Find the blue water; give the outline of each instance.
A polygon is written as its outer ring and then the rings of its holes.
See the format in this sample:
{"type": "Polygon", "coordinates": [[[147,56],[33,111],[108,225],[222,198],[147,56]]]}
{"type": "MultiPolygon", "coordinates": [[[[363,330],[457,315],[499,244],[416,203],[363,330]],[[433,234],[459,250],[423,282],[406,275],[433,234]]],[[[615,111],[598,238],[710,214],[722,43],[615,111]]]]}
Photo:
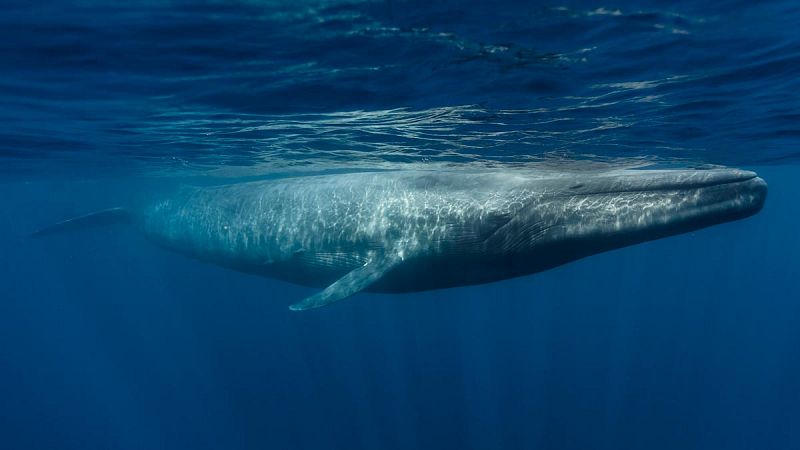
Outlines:
{"type": "Polygon", "coordinates": [[[0,5],[0,375],[0,447],[18,449],[290,449],[800,449],[800,187],[800,4],[792,1],[756,2],[567,1],[563,2],[352,1],[130,2],[3,1],[0,5]],[[207,183],[335,171],[406,168],[544,166],[737,166],[757,171],[771,186],[766,208],[753,218],[595,256],[537,275],[489,285],[407,295],[363,294],[329,308],[294,314],[286,306],[315,290],[220,269],[155,248],[132,229],[109,227],[31,242],[25,234],[54,220],[123,203],[145,190],[176,182],[207,183]]]}

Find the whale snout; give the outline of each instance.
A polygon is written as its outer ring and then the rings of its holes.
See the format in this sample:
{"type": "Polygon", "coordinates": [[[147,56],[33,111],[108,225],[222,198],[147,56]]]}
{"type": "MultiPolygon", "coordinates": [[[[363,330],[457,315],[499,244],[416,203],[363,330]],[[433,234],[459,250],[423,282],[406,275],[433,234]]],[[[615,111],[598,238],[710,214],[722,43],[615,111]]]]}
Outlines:
{"type": "Polygon", "coordinates": [[[762,208],[766,199],[767,189],[767,184],[756,172],[737,169],[722,169],[708,172],[707,176],[702,176],[695,179],[688,177],[680,190],[687,192],[695,190],[702,193],[707,193],[711,199],[736,200],[737,205],[748,209],[753,208],[755,213],[762,208]]]}
{"type": "Polygon", "coordinates": [[[716,169],[712,170],[670,170],[629,172],[588,180],[582,184],[579,192],[566,196],[566,201],[557,207],[548,208],[557,213],[533,215],[531,220],[555,224],[547,234],[555,240],[591,241],[601,248],[600,242],[607,240],[609,247],[616,247],[686,232],[751,216],[763,209],[767,194],[767,183],[754,172],[735,169],[716,169]]]}
{"type": "Polygon", "coordinates": [[[719,169],[706,171],[689,171],[675,174],[672,178],[676,181],[675,194],[678,201],[673,204],[676,224],[686,221],[690,224],[694,223],[700,227],[749,217],[759,212],[764,206],[767,195],[767,183],[754,172],[736,169],[719,169]]]}
{"type": "Polygon", "coordinates": [[[745,181],[742,190],[743,192],[739,194],[742,198],[744,205],[751,215],[760,211],[763,207],[765,203],[768,191],[767,183],[762,178],[755,176],[749,180],[745,181]]]}
{"type": "Polygon", "coordinates": [[[625,188],[620,191],[638,195],[642,200],[643,205],[648,205],[648,201],[662,196],[671,198],[671,202],[665,203],[655,202],[652,204],[665,206],[664,213],[671,211],[678,216],[687,213],[696,217],[717,216],[721,219],[727,219],[727,216],[746,216],[754,214],[762,209],[767,195],[767,183],[753,171],[734,169],[716,169],[714,170],[678,170],[656,171],[640,177],[624,177],[621,185],[625,188]]]}
{"type": "Polygon", "coordinates": [[[707,210],[709,214],[718,216],[719,221],[733,220],[750,216],[759,212],[764,206],[768,192],[767,183],[754,172],[736,170],[729,173],[722,173],[710,184],[699,187],[691,187],[684,191],[691,195],[693,191],[698,198],[697,207],[701,210],[707,210]]]}
{"type": "Polygon", "coordinates": [[[667,189],[672,200],[664,211],[668,215],[673,216],[671,221],[678,227],[701,228],[705,226],[746,218],[759,212],[765,204],[768,189],[767,183],[754,172],[736,169],[717,169],[719,170],[677,172],[672,176],[668,176],[667,189]]]}

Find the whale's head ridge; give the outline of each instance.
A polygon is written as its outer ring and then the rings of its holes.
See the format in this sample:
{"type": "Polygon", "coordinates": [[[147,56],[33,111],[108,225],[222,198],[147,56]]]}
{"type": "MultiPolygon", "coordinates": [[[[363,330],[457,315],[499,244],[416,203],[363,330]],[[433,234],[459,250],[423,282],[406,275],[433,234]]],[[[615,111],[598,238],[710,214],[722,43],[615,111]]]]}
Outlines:
{"type": "Polygon", "coordinates": [[[568,177],[551,180],[538,181],[540,195],[534,195],[526,205],[518,210],[512,220],[494,233],[487,241],[487,247],[495,252],[512,253],[522,258],[534,258],[534,265],[539,255],[546,254],[553,260],[542,264],[549,266],[608,250],[690,231],[750,216],[756,213],[763,207],[767,192],[766,183],[753,172],[734,169],[717,169],[713,170],[633,170],[568,177]]]}

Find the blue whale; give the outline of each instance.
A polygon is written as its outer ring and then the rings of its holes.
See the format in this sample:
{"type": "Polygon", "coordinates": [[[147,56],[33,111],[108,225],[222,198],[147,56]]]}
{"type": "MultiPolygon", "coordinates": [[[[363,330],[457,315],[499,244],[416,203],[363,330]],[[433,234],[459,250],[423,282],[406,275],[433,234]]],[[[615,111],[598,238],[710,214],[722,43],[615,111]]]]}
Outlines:
{"type": "Polygon", "coordinates": [[[114,208],[59,222],[33,233],[36,237],[97,224],[131,223],[158,245],[219,265],[304,285],[320,287],[321,291],[289,307],[294,310],[315,308],[345,299],[361,291],[401,293],[487,283],[543,271],[593,254],[751,216],[763,207],[767,191],[766,183],[753,172],[734,169],[707,170],[617,170],[605,172],[542,172],[518,170],[400,171],[310,176],[207,187],[184,187],[132,209],[114,208]]]}

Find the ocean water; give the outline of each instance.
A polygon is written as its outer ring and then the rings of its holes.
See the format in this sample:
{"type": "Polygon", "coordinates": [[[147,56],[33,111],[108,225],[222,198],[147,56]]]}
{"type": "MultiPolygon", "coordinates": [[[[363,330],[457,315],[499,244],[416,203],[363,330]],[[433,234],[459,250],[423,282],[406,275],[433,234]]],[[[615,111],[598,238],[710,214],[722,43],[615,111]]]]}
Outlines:
{"type": "Polygon", "coordinates": [[[0,1],[0,280],[0,449],[800,449],[800,151],[800,5],[796,2],[583,1],[541,2],[394,1],[38,1],[0,1]],[[106,227],[32,241],[27,234],[62,218],[121,204],[174,183],[206,184],[357,170],[496,168],[624,167],[738,167],[757,171],[770,185],[766,207],[755,217],[590,257],[540,274],[487,285],[403,295],[361,294],[330,307],[297,314],[286,307],[316,290],[212,266],[154,247],[132,228],[106,227]]]}

